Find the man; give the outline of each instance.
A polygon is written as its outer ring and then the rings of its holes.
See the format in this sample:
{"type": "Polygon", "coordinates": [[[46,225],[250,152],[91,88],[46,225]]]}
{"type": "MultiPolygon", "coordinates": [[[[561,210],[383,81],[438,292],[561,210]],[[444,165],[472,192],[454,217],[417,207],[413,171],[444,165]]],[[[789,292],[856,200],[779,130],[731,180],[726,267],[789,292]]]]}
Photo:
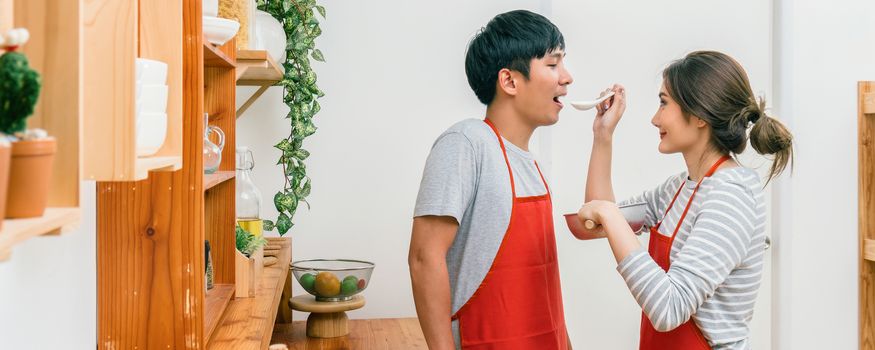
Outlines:
{"type": "Polygon", "coordinates": [[[430,349],[570,349],[565,326],[549,189],[532,154],[528,152],[529,140],[536,128],[555,124],[563,105],[559,100],[573,80],[564,66],[564,39],[557,27],[544,17],[528,11],[519,10],[501,14],[492,19],[469,44],[465,62],[468,81],[476,96],[487,108],[485,120],[471,119],[457,123],[441,135],[434,144],[426,164],[416,204],[409,256],[409,264],[416,307],[422,329],[430,349]]]}

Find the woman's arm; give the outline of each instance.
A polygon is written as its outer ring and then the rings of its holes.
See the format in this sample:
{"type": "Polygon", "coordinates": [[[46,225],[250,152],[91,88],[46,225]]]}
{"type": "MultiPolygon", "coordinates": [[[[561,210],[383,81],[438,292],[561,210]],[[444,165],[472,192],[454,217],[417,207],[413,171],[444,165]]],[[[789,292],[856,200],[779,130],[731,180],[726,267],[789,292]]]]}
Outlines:
{"type": "MultiPolygon", "coordinates": [[[[658,331],[670,331],[687,321],[698,309],[725,281],[734,268],[747,258],[748,246],[752,242],[754,229],[765,224],[764,215],[744,189],[733,184],[711,192],[695,218],[689,217],[694,223],[683,247],[672,260],[672,265],[668,272],[664,271],[640,245],[626,223],[620,223],[619,211],[614,204],[606,201],[594,201],[586,204],[579,213],[581,217],[596,220],[603,226],[618,264],[618,271],[624,279],[633,296],[658,331]]],[[[765,236],[756,236],[760,241],[765,236]]]]}
{"type": "Polygon", "coordinates": [[[625,98],[625,91],[623,85],[615,84],[611,89],[601,93],[614,92],[614,96],[603,104],[597,106],[598,112],[593,123],[593,146],[588,169],[588,173],[586,182],[585,201],[600,200],[615,201],[611,179],[612,145],[613,133],[625,110],[626,105],[625,98]]]}

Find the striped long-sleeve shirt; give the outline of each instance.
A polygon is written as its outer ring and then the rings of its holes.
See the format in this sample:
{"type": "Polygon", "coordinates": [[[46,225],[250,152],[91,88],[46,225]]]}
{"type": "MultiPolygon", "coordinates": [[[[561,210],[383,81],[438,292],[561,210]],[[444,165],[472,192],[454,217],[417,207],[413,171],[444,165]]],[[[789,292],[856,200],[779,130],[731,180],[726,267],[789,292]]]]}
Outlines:
{"type": "MultiPolygon", "coordinates": [[[[750,324],[761,279],[765,249],[766,209],[760,179],[755,171],[742,167],[722,169],[704,180],[675,239],[671,252],[671,266],[668,272],[663,271],[648,254],[646,247],[635,251],[622,260],[617,268],[627,284],[633,296],[658,331],[672,330],[691,319],[697,324],[713,349],[750,349],[750,324]]],[[[683,173],[672,177],[656,188],[624,202],[643,201],[648,203],[645,224],[651,228],[664,213],[680,185],[684,186],[677,200],[659,228],[660,235],[671,236],[696,184],[683,173]]]]}

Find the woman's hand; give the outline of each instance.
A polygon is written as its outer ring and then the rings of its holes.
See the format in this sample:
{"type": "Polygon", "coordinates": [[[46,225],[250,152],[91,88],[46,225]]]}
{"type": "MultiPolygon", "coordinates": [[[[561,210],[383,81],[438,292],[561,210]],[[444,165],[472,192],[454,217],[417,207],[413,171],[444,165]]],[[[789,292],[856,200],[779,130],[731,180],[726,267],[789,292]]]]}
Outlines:
{"type": "Polygon", "coordinates": [[[610,92],[614,91],[614,96],[596,106],[597,110],[597,114],[593,123],[593,133],[596,138],[605,138],[610,139],[613,135],[613,133],[626,108],[626,103],[625,88],[619,84],[614,84],[611,89],[607,89],[599,95],[600,97],[610,92]]]}
{"type": "MultiPolygon", "coordinates": [[[[622,214],[617,206],[614,202],[603,200],[594,200],[584,204],[578,212],[578,217],[582,223],[590,220],[594,222],[598,225],[600,225],[610,219],[618,217],[622,219],[622,214]]],[[[604,229],[601,227],[596,227],[595,230],[599,230],[604,229]]]]}
{"type": "Polygon", "coordinates": [[[640,243],[631,228],[625,220],[617,205],[614,202],[601,200],[594,200],[586,203],[579,211],[578,215],[581,221],[591,220],[600,225],[597,229],[603,229],[606,235],[617,263],[619,263],[630,254],[641,247],[640,243]]]}

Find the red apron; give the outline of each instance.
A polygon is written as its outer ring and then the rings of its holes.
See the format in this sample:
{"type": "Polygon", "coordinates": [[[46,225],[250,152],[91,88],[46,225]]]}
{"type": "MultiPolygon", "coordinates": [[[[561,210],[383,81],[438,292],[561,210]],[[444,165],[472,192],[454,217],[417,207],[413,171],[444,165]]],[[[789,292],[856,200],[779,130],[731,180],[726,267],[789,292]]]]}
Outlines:
{"type": "MultiPolygon", "coordinates": [[[[642,311],[640,338],[640,350],[711,350],[710,346],[693,320],[689,320],[677,328],[667,332],[660,332],[655,329],[646,315],[642,311]]],[[[729,160],[730,156],[723,156],[715,163],[697,184],[670,238],[657,232],[663,220],[658,221],[655,226],[650,228],[650,239],[648,251],[655,262],[667,272],[671,266],[670,255],[672,244],[686,216],[692,202],[704,178],[711,176],[724,161],[729,160]]],[[[665,212],[663,219],[668,213],[683,188],[682,183],[665,212]]]]}
{"type": "Polygon", "coordinates": [[[513,350],[517,349],[562,350],[567,349],[567,336],[563,309],[552,215],[552,205],[548,187],[539,169],[539,174],[548,192],[544,195],[520,198],[516,196],[513,174],[504,144],[496,128],[490,121],[486,120],[498,139],[507,165],[513,197],[512,210],[509,225],[490,270],[474,294],[453,317],[459,324],[462,348],[483,350],[490,349],[513,350]]]}

